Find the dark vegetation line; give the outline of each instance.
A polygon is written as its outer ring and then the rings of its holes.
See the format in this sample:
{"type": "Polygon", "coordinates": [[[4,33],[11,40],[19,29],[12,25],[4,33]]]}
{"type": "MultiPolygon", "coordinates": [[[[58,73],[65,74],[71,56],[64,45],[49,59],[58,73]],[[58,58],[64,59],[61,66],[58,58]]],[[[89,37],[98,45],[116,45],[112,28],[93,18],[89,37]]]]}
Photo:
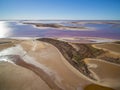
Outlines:
{"type": "Polygon", "coordinates": [[[71,46],[68,42],[65,42],[53,39],[47,38],[40,38],[42,39],[37,39],[37,40],[49,43],[55,46],[62,54],[68,62],[83,74],[88,77],[92,79],[96,80],[92,75],[92,74],[89,70],[86,63],[84,61],[85,58],[91,58],[104,60],[110,62],[117,64],[120,64],[120,58],[110,57],[112,56],[106,56],[105,53],[107,52],[101,49],[98,49],[91,46],[93,45],[89,44],[83,44],[75,43],[73,44],[77,45],[78,48],[79,46],[79,50],[77,50],[71,46]]]}
{"type": "Polygon", "coordinates": [[[6,42],[8,41],[4,42],[0,42],[0,44],[5,44],[10,43],[12,42],[6,42]]]}
{"type": "Polygon", "coordinates": [[[114,58],[116,57],[108,56],[101,56],[100,59],[111,62],[111,63],[120,64],[120,58],[118,57],[114,58]]]}
{"type": "Polygon", "coordinates": [[[120,41],[117,41],[113,43],[120,44],[120,41]]]}
{"type": "Polygon", "coordinates": [[[77,44],[80,48],[80,50],[78,51],[69,44],[66,42],[61,41],[53,39],[47,38],[40,38],[42,39],[37,39],[37,40],[46,42],[51,44],[58,48],[58,49],[69,63],[73,66],[83,74],[89,77],[90,78],[95,80],[91,74],[91,72],[89,71],[87,66],[83,59],[88,58],[94,58],[99,55],[103,53],[104,51],[97,49],[94,48],[89,45],[85,44],[77,44]]]}

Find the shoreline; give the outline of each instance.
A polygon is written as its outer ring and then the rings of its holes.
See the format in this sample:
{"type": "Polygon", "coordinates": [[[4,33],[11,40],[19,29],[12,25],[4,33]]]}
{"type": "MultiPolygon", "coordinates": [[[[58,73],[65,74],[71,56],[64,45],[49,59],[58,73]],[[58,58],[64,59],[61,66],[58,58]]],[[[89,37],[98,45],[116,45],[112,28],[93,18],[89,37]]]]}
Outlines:
{"type": "MultiPolygon", "coordinates": [[[[100,44],[98,43],[104,43],[115,42],[119,42],[120,40],[116,39],[107,38],[93,37],[71,37],[73,38],[69,37],[45,37],[46,38],[55,39],[66,42],[71,42],[72,44],[72,41],[71,40],[76,40],[77,39],[78,40],[83,39],[84,40],[88,40],[88,43],[87,41],[86,44],[89,43],[94,44],[94,43],[98,44],[96,43],[100,44]],[[68,39],[68,40],[64,40],[64,39],[68,39]],[[92,42],[90,41],[93,40],[92,42]],[[69,39],[70,41],[68,41],[69,39]],[[97,40],[97,41],[96,42],[96,40],[97,40]]],[[[44,37],[4,37],[5,38],[0,38],[0,40],[2,39],[6,39],[10,40],[8,39],[22,40],[29,40],[34,39],[34,40],[42,38],[41,39],[44,37]]],[[[80,43],[80,40],[79,42],[77,41],[73,42],[74,43],[80,43]]],[[[84,43],[86,42],[84,42],[82,42],[84,43]]]]}
{"type": "Polygon", "coordinates": [[[58,23],[59,24],[53,24],[55,23],[51,24],[37,23],[28,23],[30,22],[26,23],[23,22],[22,24],[32,25],[34,28],[43,29],[51,29],[64,30],[77,31],[97,31],[93,28],[87,27],[75,27],[65,26],[58,23]]]}

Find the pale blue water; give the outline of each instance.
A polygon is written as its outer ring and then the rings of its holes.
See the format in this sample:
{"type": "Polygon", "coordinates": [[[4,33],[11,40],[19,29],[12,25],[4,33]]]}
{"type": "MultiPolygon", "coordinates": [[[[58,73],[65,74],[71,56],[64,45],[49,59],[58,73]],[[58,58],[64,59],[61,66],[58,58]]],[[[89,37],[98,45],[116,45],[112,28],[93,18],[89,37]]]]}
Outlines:
{"type": "MultiPolygon", "coordinates": [[[[5,21],[7,22],[0,21],[0,36],[1,38],[10,37],[75,37],[73,36],[78,37],[98,37],[107,38],[116,39],[120,39],[120,25],[120,21],[116,21],[119,22],[119,24],[96,24],[88,23],[83,25],[77,24],[78,25],[69,23],[67,23],[72,21],[33,21],[31,22],[38,23],[58,23],[62,24],[66,26],[85,26],[95,28],[95,31],[77,31],[65,30],[49,29],[51,28],[47,29],[41,29],[35,28],[31,25],[21,24],[17,23],[20,21],[14,22],[9,22],[5,21]]],[[[89,22],[91,22],[90,20],[89,22]]]]}

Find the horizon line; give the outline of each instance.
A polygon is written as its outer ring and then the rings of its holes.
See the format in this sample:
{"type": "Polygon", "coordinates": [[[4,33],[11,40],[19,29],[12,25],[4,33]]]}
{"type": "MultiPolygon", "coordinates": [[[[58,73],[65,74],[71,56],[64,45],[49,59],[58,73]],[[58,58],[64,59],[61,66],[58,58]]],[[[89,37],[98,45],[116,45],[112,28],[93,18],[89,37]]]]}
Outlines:
{"type": "Polygon", "coordinates": [[[26,21],[35,20],[36,21],[40,20],[43,21],[41,20],[46,21],[53,21],[54,20],[55,21],[66,20],[70,21],[68,20],[77,20],[75,21],[80,20],[100,20],[98,21],[103,20],[113,21],[116,20],[120,20],[120,19],[0,19],[0,21],[16,21],[21,20],[26,21]]]}

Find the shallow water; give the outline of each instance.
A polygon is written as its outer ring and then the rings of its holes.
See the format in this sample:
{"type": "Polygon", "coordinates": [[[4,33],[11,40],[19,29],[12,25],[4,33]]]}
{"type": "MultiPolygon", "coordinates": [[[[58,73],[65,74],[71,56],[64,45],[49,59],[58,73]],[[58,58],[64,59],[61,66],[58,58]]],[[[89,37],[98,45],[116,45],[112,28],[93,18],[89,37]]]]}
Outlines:
{"type": "MultiPolygon", "coordinates": [[[[0,38],[11,37],[79,37],[77,38],[84,37],[99,37],[115,39],[120,39],[120,29],[119,24],[115,25],[111,24],[96,24],[92,23],[80,24],[70,24],[71,21],[27,21],[25,22],[47,23],[57,23],[67,26],[82,26],[94,28],[96,30],[91,31],[87,31],[81,30],[83,31],[71,30],[60,30],[48,28],[49,29],[41,29],[36,28],[31,25],[30,25],[23,24],[19,23],[24,21],[12,21],[14,22],[6,21],[0,21],[0,38]]],[[[83,22],[87,22],[89,21],[85,21],[83,22]]],[[[120,21],[116,21],[119,22],[120,22],[120,21]]]]}

